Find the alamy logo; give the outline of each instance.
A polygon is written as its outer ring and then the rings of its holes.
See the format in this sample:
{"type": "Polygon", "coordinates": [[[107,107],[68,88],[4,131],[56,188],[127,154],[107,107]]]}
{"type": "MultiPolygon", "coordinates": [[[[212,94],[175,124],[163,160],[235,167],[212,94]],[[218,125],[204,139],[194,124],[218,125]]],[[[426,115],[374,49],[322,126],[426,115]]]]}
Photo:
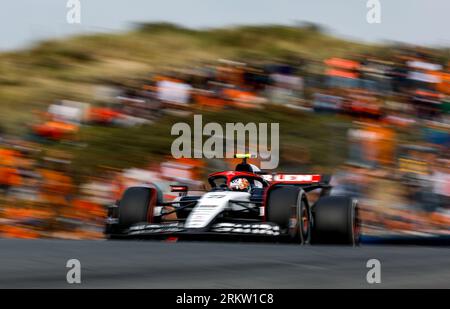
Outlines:
{"type": "Polygon", "coordinates": [[[67,272],[66,277],[67,283],[72,284],[77,283],[75,284],[80,284],[81,282],[81,264],[79,260],[77,259],[71,259],[67,261],[66,266],[66,267],[71,269],[67,272]]]}
{"type": "Polygon", "coordinates": [[[193,142],[192,148],[192,131],[189,124],[180,122],[172,126],[171,135],[175,135],[179,136],[173,142],[171,148],[171,153],[174,158],[233,158],[235,153],[247,153],[258,156],[261,160],[261,169],[273,169],[277,167],[279,162],[279,123],[270,123],[270,151],[268,144],[268,135],[269,125],[266,123],[248,123],[244,125],[243,123],[226,123],[225,130],[220,124],[212,122],[203,126],[202,115],[194,115],[193,142]],[[209,137],[203,142],[203,136],[209,137]],[[246,149],[248,145],[248,152],[246,149]]]}
{"type": "Polygon", "coordinates": [[[67,23],[72,24],[80,24],[81,22],[81,4],[80,0],[68,0],[66,6],[69,10],[67,13],[66,18],[67,23]]]}
{"type": "Polygon", "coordinates": [[[381,283],[381,264],[379,260],[377,259],[371,259],[367,261],[366,266],[366,267],[371,269],[367,272],[366,279],[369,284],[380,283],[381,283]]]}
{"type": "Polygon", "coordinates": [[[369,24],[380,23],[381,23],[381,4],[379,0],[368,0],[366,4],[366,6],[369,10],[366,15],[366,19],[369,24]]]}

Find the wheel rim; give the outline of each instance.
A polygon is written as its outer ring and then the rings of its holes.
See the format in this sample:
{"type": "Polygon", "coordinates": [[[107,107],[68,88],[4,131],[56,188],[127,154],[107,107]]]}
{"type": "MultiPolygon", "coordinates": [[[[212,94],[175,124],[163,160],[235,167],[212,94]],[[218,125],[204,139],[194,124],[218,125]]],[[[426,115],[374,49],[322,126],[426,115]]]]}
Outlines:
{"type": "Polygon", "coordinates": [[[308,212],[306,208],[307,207],[303,207],[301,218],[301,227],[303,236],[305,236],[306,237],[309,231],[309,219],[308,212]]]}
{"type": "Polygon", "coordinates": [[[291,239],[302,244],[309,243],[310,227],[310,218],[308,209],[305,202],[303,200],[299,200],[297,205],[293,205],[292,210],[291,216],[289,222],[289,234],[291,239]]]}

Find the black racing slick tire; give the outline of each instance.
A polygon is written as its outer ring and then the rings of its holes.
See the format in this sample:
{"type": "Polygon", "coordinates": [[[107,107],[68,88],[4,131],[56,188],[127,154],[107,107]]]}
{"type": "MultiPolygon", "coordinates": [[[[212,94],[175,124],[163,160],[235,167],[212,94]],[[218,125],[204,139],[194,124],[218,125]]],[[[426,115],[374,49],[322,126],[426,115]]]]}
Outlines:
{"type": "Polygon", "coordinates": [[[313,222],[311,241],[314,244],[345,244],[354,246],[359,245],[360,237],[360,226],[358,212],[358,207],[356,199],[342,196],[327,196],[319,199],[312,208],[313,222]]]}
{"type": "Polygon", "coordinates": [[[155,188],[143,187],[129,187],[124,193],[119,202],[118,209],[118,219],[117,228],[121,230],[128,228],[134,224],[144,222],[151,222],[153,215],[153,208],[156,203],[157,195],[157,191],[155,188]]]}
{"type": "Polygon", "coordinates": [[[153,216],[153,209],[158,198],[157,195],[158,194],[157,189],[148,187],[131,187],[126,189],[121,198],[117,203],[117,207],[112,218],[118,221],[114,223],[107,223],[104,232],[107,239],[120,239],[133,224],[144,222],[152,222],[153,216]]]}
{"type": "Polygon", "coordinates": [[[311,213],[305,196],[300,188],[292,186],[277,186],[269,190],[266,205],[266,217],[267,221],[277,224],[280,228],[281,232],[287,235],[289,240],[296,243],[305,244],[310,243],[311,231],[311,213]]]}
{"type": "Polygon", "coordinates": [[[120,238],[127,233],[129,228],[133,225],[139,223],[153,223],[159,221],[153,216],[155,205],[161,205],[162,201],[162,191],[155,186],[137,186],[133,187],[126,189],[121,198],[117,203],[117,209],[113,211],[114,215],[109,218],[117,221],[106,224],[104,233],[107,239],[113,239],[120,238]]]}

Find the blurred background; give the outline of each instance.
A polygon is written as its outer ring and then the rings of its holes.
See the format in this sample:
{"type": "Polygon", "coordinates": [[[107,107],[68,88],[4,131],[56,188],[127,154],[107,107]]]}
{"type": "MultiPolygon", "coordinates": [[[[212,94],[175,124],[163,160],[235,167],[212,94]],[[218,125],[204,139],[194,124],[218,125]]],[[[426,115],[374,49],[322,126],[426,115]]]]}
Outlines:
{"type": "MultiPolygon", "coordinates": [[[[166,191],[166,199],[173,197],[167,189],[173,183],[187,184],[193,188],[202,187],[209,173],[234,167],[234,160],[173,159],[169,151],[174,137],[170,135],[171,126],[180,121],[192,123],[193,114],[203,114],[203,122],[280,123],[280,164],[277,171],[332,173],[333,194],[356,196],[360,200],[363,230],[366,235],[450,235],[450,48],[447,22],[438,18],[431,23],[416,24],[404,33],[393,27],[390,33],[384,24],[386,42],[374,37],[364,41],[364,31],[354,26],[356,38],[342,35],[352,33],[351,27],[334,34],[332,11],[328,10],[316,12],[320,22],[331,16],[328,25],[308,21],[286,24],[282,17],[277,24],[268,23],[256,13],[247,18],[253,25],[232,26],[230,21],[210,29],[199,23],[186,27],[169,22],[137,22],[131,27],[100,31],[95,27],[84,26],[74,33],[64,32],[59,39],[38,35],[10,41],[14,30],[2,35],[1,44],[7,47],[0,55],[0,238],[53,238],[92,239],[101,238],[106,207],[117,199],[128,185],[154,181],[166,191]],[[416,33],[421,42],[414,42],[410,32],[416,33]]],[[[245,10],[263,8],[254,3],[241,9],[240,19],[245,19],[245,10]]],[[[224,10],[224,19],[240,5],[235,3],[224,10]]],[[[364,2],[360,11],[362,28],[366,27],[364,2]]],[[[56,22],[41,26],[45,29],[59,28],[56,22]]],[[[202,6],[199,17],[207,13],[202,6]]],[[[350,17],[354,8],[345,13],[350,17]]]]}

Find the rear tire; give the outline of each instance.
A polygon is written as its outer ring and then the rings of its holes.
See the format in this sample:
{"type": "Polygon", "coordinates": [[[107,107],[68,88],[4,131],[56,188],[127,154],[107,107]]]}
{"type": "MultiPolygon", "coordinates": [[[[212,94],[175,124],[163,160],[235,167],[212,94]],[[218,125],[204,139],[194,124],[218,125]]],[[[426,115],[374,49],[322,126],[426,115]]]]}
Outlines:
{"type": "Polygon", "coordinates": [[[266,217],[268,222],[276,223],[280,228],[281,232],[285,232],[288,236],[288,239],[293,242],[302,244],[306,244],[310,242],[311,232],[311,216],[307,201],[301,189],[293,186],[278,186],[273,188],[269,191],[266,206],[267,204],[267,212],[266,217]]]}
{"type": "Polygon", "coordinates": [[[313,220],[312,239],[312,243],[331,244],[346,244],[355,246],[359,245],[360,237],[360,228],[357,201],[352,198],[341,196],[327,196],[319,199],[316,204],[312,207],[313,220]]]}

